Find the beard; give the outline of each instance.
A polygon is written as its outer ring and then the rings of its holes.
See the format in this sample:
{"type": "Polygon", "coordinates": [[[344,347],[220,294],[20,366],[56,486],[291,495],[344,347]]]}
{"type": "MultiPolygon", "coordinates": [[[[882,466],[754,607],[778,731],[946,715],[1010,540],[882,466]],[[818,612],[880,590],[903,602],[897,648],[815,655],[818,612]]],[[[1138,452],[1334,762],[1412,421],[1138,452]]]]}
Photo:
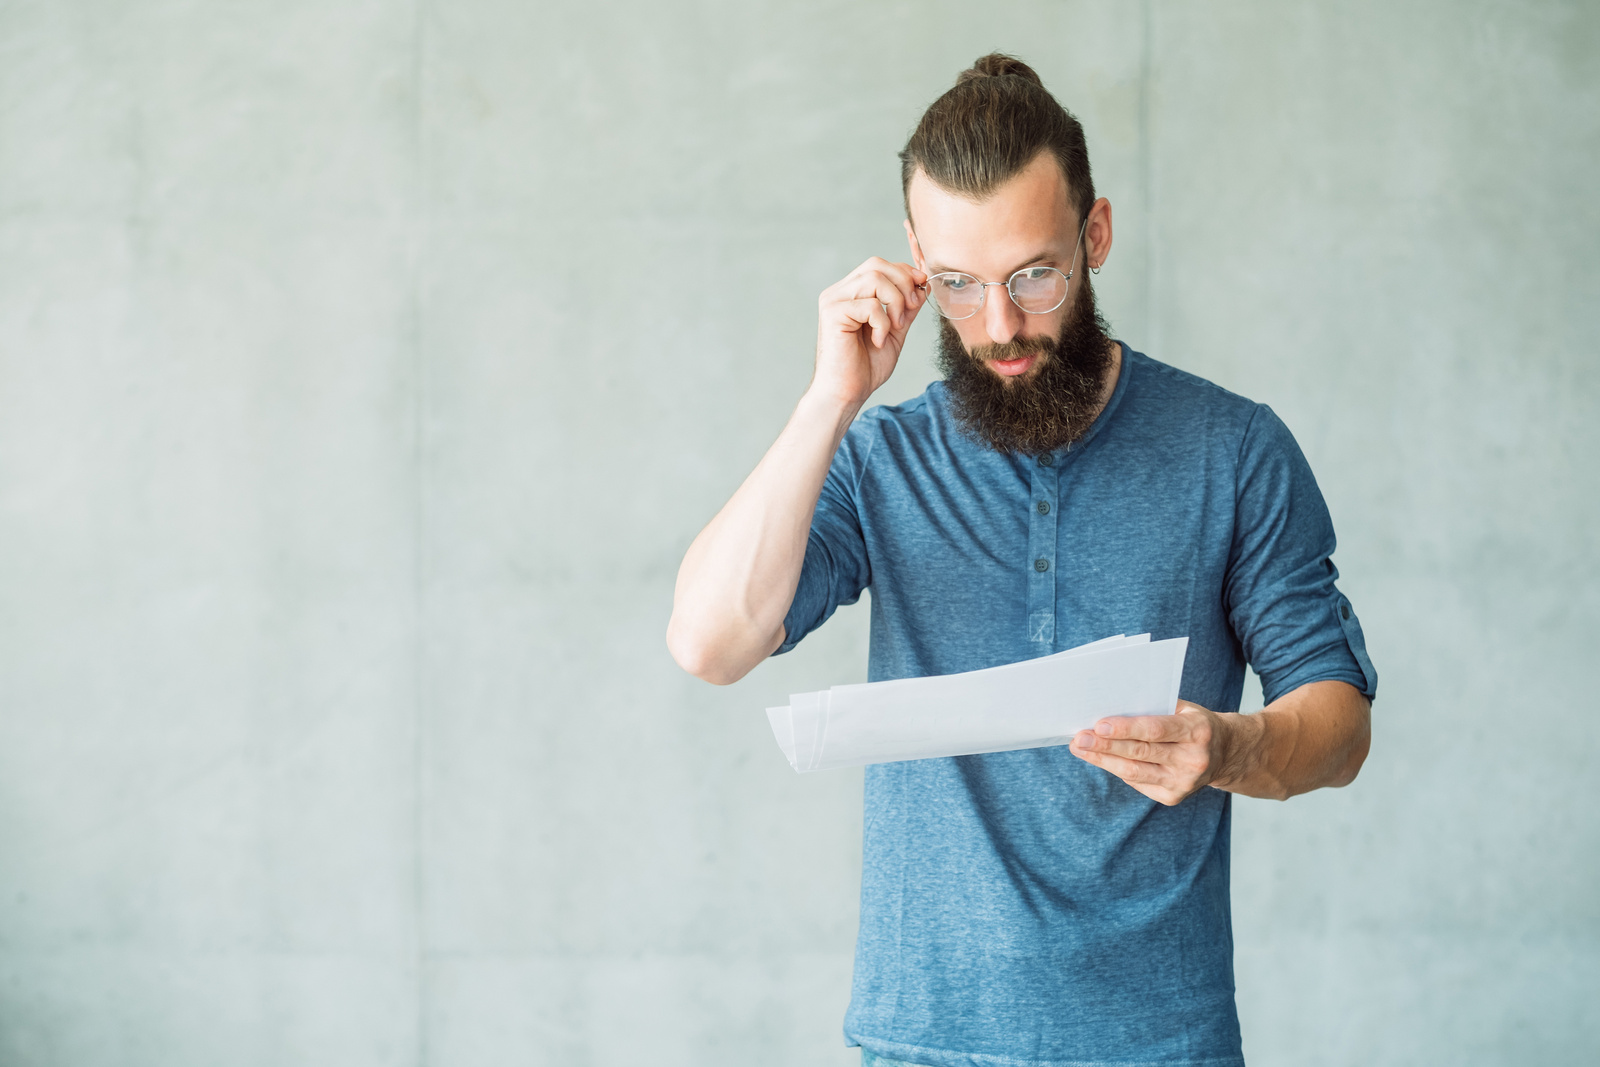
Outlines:
{"type": "Polygon", "coordinates": [[[966,433],[1003,454],[1037,455],[1074,442],[1087,432],[1100,410],[1103,387],[1112,363],[1109,327],[1098,311],[1086,276],[1057,337],[1033,337],[967,350],[951,321],[940,316],[938,363],[950,395],[953,415],[966,433]],[[1037,357],[1026,374],[1005,378],[984,364],[984,360],[1013,360],[1029,355],[1037,357]]]}

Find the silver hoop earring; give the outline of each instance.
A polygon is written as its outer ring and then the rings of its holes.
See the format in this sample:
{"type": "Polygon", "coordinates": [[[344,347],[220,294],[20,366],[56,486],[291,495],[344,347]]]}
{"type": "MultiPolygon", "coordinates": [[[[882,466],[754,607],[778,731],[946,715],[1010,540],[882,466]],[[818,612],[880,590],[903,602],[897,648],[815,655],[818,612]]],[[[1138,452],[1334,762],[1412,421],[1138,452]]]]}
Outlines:
{"type": "Polygon", "coordinates": [[[1097,267],[1091,267],[1090,269],[1092,274],[1098,276],[1102,270],[1097,267]]]}

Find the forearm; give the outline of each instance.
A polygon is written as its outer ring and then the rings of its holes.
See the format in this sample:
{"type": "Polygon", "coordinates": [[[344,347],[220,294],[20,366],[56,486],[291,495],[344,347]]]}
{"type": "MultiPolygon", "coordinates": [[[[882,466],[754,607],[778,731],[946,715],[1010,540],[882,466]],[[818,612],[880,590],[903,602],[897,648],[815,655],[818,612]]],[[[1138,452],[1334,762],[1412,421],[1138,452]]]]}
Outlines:
{"type": "Polygon", "coordinates": [[[828,397],[816,389],[805,394],[781,434],[736,493],[692,543],[679,570],[667,636],[668,647],[680,666],[701,679],[726,685],[744,676],[782,643],[784,618],[793,599],[805,553],[812,516],[835,451],[859,406],[828,397]]]}
{"type": "Polygon", "coordinates": [[[1228,725],[1222,771],[1210,783],[1217,788],[1254,797],[1282,799],[1319,788],[1345,786],[1355,779],[1370,747],[1370,703],[1355,687],[1342,682],[1324,681],[1301,686],[1255,714],[1217,716],[1228,725]]]}

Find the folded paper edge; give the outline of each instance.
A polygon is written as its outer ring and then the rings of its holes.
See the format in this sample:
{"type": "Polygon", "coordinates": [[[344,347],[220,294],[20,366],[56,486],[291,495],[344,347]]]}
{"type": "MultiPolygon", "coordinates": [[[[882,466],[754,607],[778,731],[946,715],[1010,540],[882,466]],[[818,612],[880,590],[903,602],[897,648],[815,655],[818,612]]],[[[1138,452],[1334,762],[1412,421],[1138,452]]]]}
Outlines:
{"type": "Polygon", "coordinates": [[[765,709],[776,740],[781,750],[792,767],[798,770],[795,748],[792,711],[791,706],[785,706],[765,709]]]}

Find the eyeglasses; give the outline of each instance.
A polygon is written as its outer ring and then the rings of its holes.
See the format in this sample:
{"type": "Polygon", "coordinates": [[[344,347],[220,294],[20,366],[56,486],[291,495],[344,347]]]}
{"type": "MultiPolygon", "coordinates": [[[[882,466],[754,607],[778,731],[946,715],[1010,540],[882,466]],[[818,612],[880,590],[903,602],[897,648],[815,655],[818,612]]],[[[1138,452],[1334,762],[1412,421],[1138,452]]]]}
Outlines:
{"type": "Polygon", "coordinates": [[[1085,218],[1073,255],[1072,268],[1064,273],[1057,268],[1040,266],[1026,267],[1016,272],[1005,282],[984,282],[972,275],[960,272],[944,272],[930,276],[925,287],[929,290],[939,311],[945,318],[960,320],[972,317],[983,307],[989,286],[1004,286],[1017,307],[1028,314],[1047,314],[1059,308],[1065,301],[1087,222],[1085,218]]]}

